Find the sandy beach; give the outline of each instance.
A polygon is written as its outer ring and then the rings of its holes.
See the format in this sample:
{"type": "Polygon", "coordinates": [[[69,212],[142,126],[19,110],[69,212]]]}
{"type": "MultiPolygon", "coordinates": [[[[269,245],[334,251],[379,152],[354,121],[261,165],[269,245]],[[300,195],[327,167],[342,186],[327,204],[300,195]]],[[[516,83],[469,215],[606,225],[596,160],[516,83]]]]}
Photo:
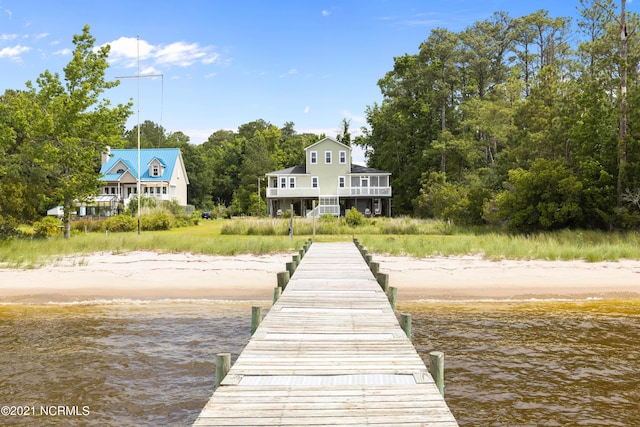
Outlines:
{"type": "MultiPolygon", "coordinates": [[[[179,253],[173,254],[160,254],[152,252],[133,252],[124,254],[99,253],[86,256],[66,258],[37,269],[0,269],[0,302],[19,302],[80,301],[102,299],[175,299],[268,300],[272,298],[277,272],[284,271],[286,262],[291,261],[291,254],[266,255],[210,256],[179,253]]],[[[580,261],[503,260],[493,261],[474,256],[416,258],[374,255],[374,260],[380,262],[381,271],[389,274],[391,286],[397,287],[399,300],[448,299],[519,299],[542,298],[640,298],[640,260],[591,263],[580,261]]]]}

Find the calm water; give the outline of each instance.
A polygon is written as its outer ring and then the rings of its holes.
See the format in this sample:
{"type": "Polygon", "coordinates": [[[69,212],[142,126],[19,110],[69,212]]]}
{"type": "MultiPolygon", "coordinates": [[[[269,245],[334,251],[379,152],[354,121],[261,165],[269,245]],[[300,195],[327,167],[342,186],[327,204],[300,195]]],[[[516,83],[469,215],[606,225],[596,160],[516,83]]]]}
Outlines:
{"type": "MultiPolygon", "coordinates": [[[[140,304],[131,302],[72,305],[0,305],[0,406],[23,412],[22,416],[0,415],[0,425],[131,426],[183,426],[192,424],[213,391],[215,353],[231,351],[234,361],[249,338],[251,302],[166,301],[140,304]]],[[[400,304],[399,310],[413,314],[414,343],[425,361],[432,349],[446,352],[446,398],[461,426],[639,426],[640,413],[640,300],[611,301],[458,303],[454,302],[421,302],[400,304]]]]}

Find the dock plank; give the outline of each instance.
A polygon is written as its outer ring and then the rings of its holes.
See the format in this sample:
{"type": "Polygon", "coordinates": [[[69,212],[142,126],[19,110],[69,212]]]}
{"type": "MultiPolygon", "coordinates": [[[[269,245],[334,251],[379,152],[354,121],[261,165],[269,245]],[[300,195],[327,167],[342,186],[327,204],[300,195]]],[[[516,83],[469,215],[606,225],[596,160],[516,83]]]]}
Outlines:
{"type": "Polygon", "coordinates": [[[273,306],[221,384],[215,391],[193,426],[264,426],[381,425],[453,427],[458,425],[436,387],[422,360],[400,327],[387,299],[356,247],[350,243],[314,243],[302,260],[277,303],[273,306]]]}

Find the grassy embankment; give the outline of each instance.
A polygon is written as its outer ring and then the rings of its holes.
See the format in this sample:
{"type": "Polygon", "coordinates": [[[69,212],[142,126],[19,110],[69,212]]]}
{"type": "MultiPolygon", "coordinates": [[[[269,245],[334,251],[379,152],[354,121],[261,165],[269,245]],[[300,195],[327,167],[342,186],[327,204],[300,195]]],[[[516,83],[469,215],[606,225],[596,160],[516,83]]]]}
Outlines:
{"type": "MultiPolygon", "coordinates": [[[[344,241],[356,236],[373,253],[422,257],[433,255],[481,255],[490,259],[535,259],[564,260],[581,259],[592,262],[625,258],[640,259],[640,232],[608,233],[596,231],[563,231],[525,236],[508,234],[480,229],[462,229],[448,226],[440,222],[400,218],[372,220],[353,228],[340,221],[316,221],[316,241],[344,241]]],[[[103,252],[120,253],[139,250],[166,252],[186,252],[214,255],[234,255],[244,253],[262,254],[292,251],[301,247],[304,241],[312,235],[312,221],[304,219],[295,219],[293,242],[288,238],[288,220],[252,219],[201,221],[199,225],[163,231],[146,231],[139,235],[135,232],[74,234],[68,241],[59,236],[45,240],[32,239],[0,241],[0,266],[30,268],[53,262],[65,256],[103,252]]]]}

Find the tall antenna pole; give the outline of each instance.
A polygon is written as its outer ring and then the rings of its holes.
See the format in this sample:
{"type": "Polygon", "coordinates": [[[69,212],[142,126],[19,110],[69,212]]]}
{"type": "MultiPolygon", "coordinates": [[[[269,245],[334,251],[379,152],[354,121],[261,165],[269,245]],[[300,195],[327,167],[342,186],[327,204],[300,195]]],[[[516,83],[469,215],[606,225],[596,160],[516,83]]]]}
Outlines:
{"type": "Polygon", "coordinates": [[[140,118],[140,78],[157,77],[162,77],[162,94],[163,92],[163,74],[158,74],[140,75],[140,59],[139,36],[137,36],[137,74],[133,76],[117,76],[116,78],[137,78],[137,178],[136,182],[137,200],[137,226],[138,234],[141,234],[141,196],[142,198],[141,189],[141,141],[140,118]]]}
{"type": "Polygon", "coordinates": [[[141,133],[140,128],[140,65],[139,42],[139,34],[137,37],[137,99],[137,144],[137,227],[138,235],[142,234],[141,233],[141,212],[140,214],[141,206],[141,186],[140,177],[141,171],[140,148],[140,137],[141,133]]]}

